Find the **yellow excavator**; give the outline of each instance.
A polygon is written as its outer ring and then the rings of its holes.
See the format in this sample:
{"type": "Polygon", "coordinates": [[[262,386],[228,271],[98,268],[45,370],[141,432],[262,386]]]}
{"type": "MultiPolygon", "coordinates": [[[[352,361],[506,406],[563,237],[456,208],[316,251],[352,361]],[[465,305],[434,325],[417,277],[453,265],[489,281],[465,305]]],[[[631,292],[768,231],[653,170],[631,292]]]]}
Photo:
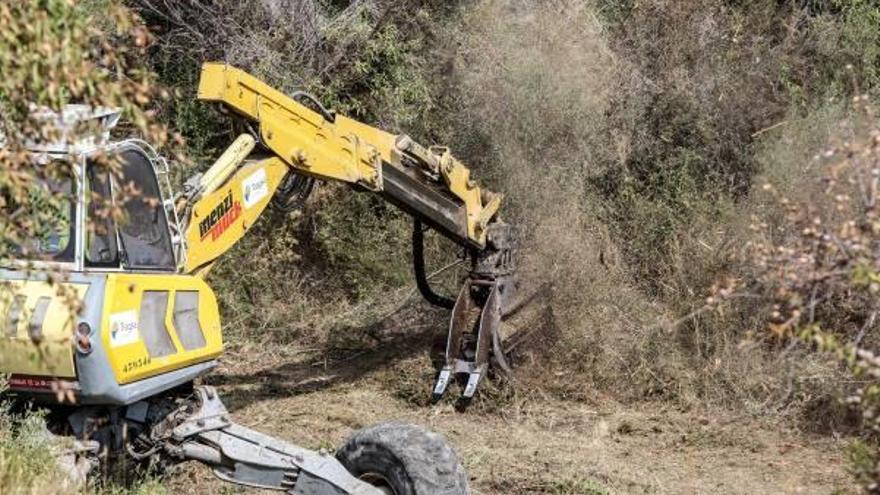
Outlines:
{"type": "Polygon", "coordinates": [[[112,110],[70,106],[52,117],[65,126],[90,121],[101,135],[75,140],[33,144],[34,163],[68,162],[71,173],[39,185],[49,193],[63,193],[71,200],[60,211],[61,226],[29,242],[27,259],[9,261],[0,271],[0,373],[7,374],[7,395],[53,406],[53,433],[72,435],[75,443],[65,461],[82,475],[114,452],[141,461],[179,462],[193,459],[211,467],[220,479],[243,485],[300,494],[466,494],[468,481],[457,456],[439,435],[411,425],[388,423],[362,429],[334,454],[311,451],[233,423],[214,388],[193,383],[215,366],[224,346],[217,300],[205,278],[214,263],[246,234],[270,205],[285,211],[300,207],[316,180],[347,182],[356,190],[381,196],[414,217],[413,255],[416,284],[429,302],[452,309],[444,360],[432,391],[437,400],[453,381],[462,384],[462,400],[471,399],[492,362],[507,369],[499,331],[503,314],[516,310],[512,228],[498,218],[502,197],[478,185],[467,168],[444,147],[424,147],[405,135],[394,135],[327,110],[317,99],[301,91],[287,96],[241,70],[221,63],[204,64],[197,98],[223,105],[251,126],[251,133],[241,134],[208,170],[189,179],[180,195],[171,193],[168,163],[143,141],[109,139],[119,115],[112,110]],[[422,243],[426,229],[433,229],[462,246],[471,264],[456,300],[435,294],[427,280],[422,243]],[[109,202],[124,211],[124,222],[100,213],[109,202]],[[97,156],[116,156],[120,170],[98,166],[97,156]],[[137,192],[135,199],[120,200],[122,190],[137,192]],[[69,295],[77,301],[75,317],[70,318],[69,295]]]}

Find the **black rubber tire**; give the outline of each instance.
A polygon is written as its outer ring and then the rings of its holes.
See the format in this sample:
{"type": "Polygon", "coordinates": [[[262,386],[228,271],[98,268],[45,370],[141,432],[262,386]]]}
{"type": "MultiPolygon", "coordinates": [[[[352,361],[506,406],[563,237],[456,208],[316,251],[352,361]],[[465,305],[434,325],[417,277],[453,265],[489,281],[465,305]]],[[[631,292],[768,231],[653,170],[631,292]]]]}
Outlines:
{"type": "Polygon", "coordinates": [[[392,489],[393,495],[465,495],[469,493],[466,474],[457,455],[441,435],[413,425],[389,422],[374,425],[358,431],[337,451],[336,457],[354,476],[377,485],[392,489]]]}

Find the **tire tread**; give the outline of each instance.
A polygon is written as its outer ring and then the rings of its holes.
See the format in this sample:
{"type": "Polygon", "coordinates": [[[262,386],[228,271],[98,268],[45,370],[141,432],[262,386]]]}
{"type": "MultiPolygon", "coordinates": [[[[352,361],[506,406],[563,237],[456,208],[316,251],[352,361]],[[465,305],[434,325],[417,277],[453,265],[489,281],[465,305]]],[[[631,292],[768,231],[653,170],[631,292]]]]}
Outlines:
{"type": "Polygon", "coordinates": [[[465,495],[469,493],[466,473],[455,452],[441,435],[418,426],[394,422],[378,423],[358,431],[337,451],[337,457],[350,471],[357,467],[359,459],[378,450],[390,452],[404,468],[412,485],[413,495],[465,495]]]}

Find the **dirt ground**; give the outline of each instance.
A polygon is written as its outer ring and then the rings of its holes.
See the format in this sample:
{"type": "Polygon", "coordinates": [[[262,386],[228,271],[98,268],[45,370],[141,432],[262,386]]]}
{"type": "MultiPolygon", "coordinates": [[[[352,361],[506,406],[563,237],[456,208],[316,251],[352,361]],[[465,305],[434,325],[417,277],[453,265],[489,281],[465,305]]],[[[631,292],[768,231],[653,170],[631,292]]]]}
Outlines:
{"type": "MultiPolygon", "coordinates": [[[[481,407],[458,413],[450,402],[431,406],[413,399],[412,384],[420,383],[427,395],[431,371],[426,351],[419,354],[419,339],[385,343],[372,349],[353,351],[335,358],[319,357],[310,350],[286,346],[254,346],[232,345],[208,382],[218,386],[234,417],[243,424],[313,449],[338,447],[355,429],[380,421],[397,420],[423,425],[444,434],[462,456],[474,494],[775,494],[829,494],[851,485],[842,460],[846,440],[806,435],[761,419],[725,412],[681,412],[663,404],[622,405],[598,396],[594,404],[546,399],[518,399],[493,410],[481,407]],[[403,376],[413,369],[426,369],[417,376],[403,376]]],[[[216,480],[207,468],[191,464],[168,480],[173,493],[243,493],[216,480]]]]}

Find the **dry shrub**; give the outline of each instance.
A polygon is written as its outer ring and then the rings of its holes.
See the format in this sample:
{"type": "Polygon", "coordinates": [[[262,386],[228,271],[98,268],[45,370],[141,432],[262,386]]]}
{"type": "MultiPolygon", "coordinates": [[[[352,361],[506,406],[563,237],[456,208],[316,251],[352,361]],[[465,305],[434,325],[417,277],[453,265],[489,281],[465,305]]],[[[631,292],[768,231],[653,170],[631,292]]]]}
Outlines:
{"type": "Polygon", "coordinates": [[[685,405],[726,404],[755,414],[810,415],[825,427],[842,422],[841,414],[825,414],[835,407],[830,395],[842,378],[833,365],[796,347],[760,345],[742,340],[763,327],[756,310],[763,303],[749,294],[736,294],[732,304],[720,313],[706,305],[705,294],[727,289],[731,278],[747,277],[750,269],[740,255],[751,236],[749,216],[778,217],[781,211],[754,198],[753,183],[761,174],[772,175],[806,197],[816,189],[802,165],[802,153],[814,154],[842,112],[838,105],[823,103],[830,90],[828,58],[833,52],[825,31],[831,21],[787,3],[720,4],[712,1],[635,3],[626,8],[626,17],[614,26],[610,44],[619,61],[614,94],[608,113],[609,140],[619,151],[619,163],[610,163],[590,180],[602,197],[602,216],[634,282],[667,316],[652,326],[640,329],[642,345],[629,348],[629,361],[655,379],[658,392],[685,405]]]}
{"type": "MultiPolygon", "coordinates": [[[[790,418],[806,428],[824,430],[844,427],[848,419],[844,408],[838,407],[835,398],[842,377],[832,360],[812,353],[797,344],[777,342],[769,344],[762,339],[764,323],[761,311],[767,302],[757,294],[732,290],[732,286],[754,277],[754,262],[747,249],[748,243],[756,241],[753,223],[765,224],[780,232],[786,224],[785,211],[758,189],[738,201],[725,202],[716,215],[699,218],[688,227],[675,247],[669,285],[678,289],[682,297],[670,303],[681,316],[672,332],[680,346],[687,351],[694,380],[693,401],[707,400],[712,403],[728,404],[756,414],[790,418]],[[714,299],[705,299],[706,294],[718,294],[721,290],[727,294],[723,307],[716,309],[714,299]]],[[[753,146],[754,162],[761,172],[754,179],[760,183],[771,183],[794,201],[817,201],[822,197],[821,170],[812,159],[835,133],[848,112],[845,105],[829,101],[805,113],[794,108],[778,120],[783,124],[761,135],[753,146]]]]}
{"type": "MultiPolygon", "coordinates": [[[[697,358],[694,363],[703,362],[699,383],[700,396],[716,402],[735,405],[755,414],[770,414],[791,419],[804,428],[825,431],[849,428],[851,417],[839,401],[841,384],[845,377],[832,358],[815,354],[797,341],[764,340],[766,297],[740,288],[756,277],[755,259],[749,245],[765,241],[755,232],[754,225],[762,225],[780,239],[795,235],[785,208],[759,189],[750,192],[749,196],[727,206],[721,216],[703,219],[689,234],[692,241],[679,247],[678,283],[695,295],[679,306],[690,313],[681,321],[680,334],[697,358]],[[718,293],[725,303],[716,308],[718,293]],[[716,296],[702,299],[708,293],[716,296]]],[[[840,135],[840,123],[848,118],[850,111],[846,103],[831,99],[806,112],[793,108],[778,121],[782,124],[763,134],[753,147],[755,163],[761,170],[755,181],[769,184],[789,201],[804,204],[811,203],[816,211],[832,214],[835,206],[827,202],[821,178],[825,170],[812,158],[822,151],[823,144],[840,135]]]]}
{"type": "Polygon", "coordinates": [[[797,19],[785,9],[768,3],[750,4],[749,8],[738,8],[711,1],[682,2],[667,1],[638,3],[612,33],[612,47],[621,60],[608,119],[609,138],[615,145],[619,158],[591,180],[607,203],[605,215],[618,236],[628,241],[624,247],[630,271],[654,294],[676,297],[687,289],[667,283],[677,267],[665,263],[680,243],[687,242],[687,231],[693,219],[718,215],[725,201],[747,195],[758,167],[749,150],[755,132],[776,122],[788,106],[787,95],[779,89],[786,71],[799,57],[794,48],[801,39],[799,31],[785,31],[785,26],[797,19]]]}
{"type": "Polygon", "coordinates": [[[755,216],[751,229],[755,232],[747,252],[752,272],[734,285],[737,292],[754,294],[763,303],[755,309],[768,330],[758,337],[767,345],[784,345],[788,348],[800,347],[803,355],[816,350],[837,361],[837,367],[828,366],[823,372],[828,375],[837,370],[836,394],[815,386],[812,391],[828,398],[817,410],[827,416],[836,403],[838,412],[845,412],[838,399],[850,394],[849,402],[859,414],[861,442],[853,449],[854,473],[868,493],[880,493],[880,449],[877,438],[880,427],[880,361],[877,357],[877,294],[880,290],[880,203],[880,131],[873,109],[866,95],[854,98],[855,111],[834,130],[825,148],[808,161],[813,194],[808,197],[798,190],[792,199],[768,182],[763,188],[768,202],[774,202],[781,217],[770,223],[755,216]]]}
{"type": "Polygon", "coordinates": [[[663,397],[691,408],[724,403],[754,414],[821,415],[839,377],[832,365],[799,349],[773,348],[742,340],[762,325],[753,310],[759,303],[745,296],[721,313],[706,305],[705,297],[719,281],[745,270],[738,255],[750,237],[747,220],[752,213],[771,216],[779,212],[749,197],[758,173],[795,176],[792,186],[804,191],[799,157],[835,118],[834,105],[800,106],[804,100],[791,97],[818,86],[818,75],[809,69],[819,36],[809,30],[809,12],[778,4],[750,4],[749,8],[707,1],[640,3],[621,8],[622,22],[609,24],[597,16],[604,2],[558,1],[547,4],[494,0],[466,9],[461,25],[449,37],[459,41],[451,74],[446,74],[440,106],[455,114],[454,126],[441,127],[443,140],[465,146],[461,152],[508,195],[504,214],[522,229],[521,274],[527,285],[551,281],[546,297],[561,335],[559,342],[540,342],[547,352],[519,377],[573,398],[594,394],[586,383],[622,397],[663,397]]]}

